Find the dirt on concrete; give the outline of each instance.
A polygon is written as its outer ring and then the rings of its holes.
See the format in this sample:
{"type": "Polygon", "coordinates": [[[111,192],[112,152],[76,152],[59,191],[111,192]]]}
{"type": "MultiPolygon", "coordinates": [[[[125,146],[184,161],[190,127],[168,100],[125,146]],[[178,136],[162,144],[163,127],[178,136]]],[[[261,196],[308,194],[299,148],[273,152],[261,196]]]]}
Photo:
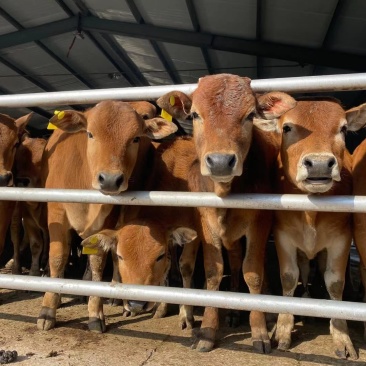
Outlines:
{"type": "MultiPolygon", "coordinates": [[[[88,316],[87,305],[75,297],[63,297],[61,306],[57,312],[57,327],[49,331],[39,331],[36,327],[36,320],[41,307],[43,293],[8,290],[0,290],[0,349],[17,351],[19,355],[16,364],[26,365],[57,366],[109,365],[154,366],[228,365],[233,366],[269,365],[273,366],[302,365],[366,365],[366,344],[363,339],[363,324],[358,322],[350,322],[350,335],[359,354],[359,361],[343,360],[337,359],[333,352],[332,338],[329,334],[329,322],[323,319],[315,319],[305,322],[297,321],[293,337],[293,346],[289,352],[284,352],[274,349],[270,355],[261,355],[252,351],[247,315],[243,317],[242,325],[236,328],[227,327],[222,323],[215,349],[208,353],[200,353],[190,348],[193,339],[191,331],[178,329],[178,308],[174,305],[170,310],[170,315],[162,319],[153,319],[151,314],[144,314],[134,317],[123,317],[121,308],[105,304],[106,321],[108,328],[105,334],[97,334],[89,331],[87,325],[88,316]]],[[[196,325],[199,326],[202,312],[197,308],[196,325]]]]}

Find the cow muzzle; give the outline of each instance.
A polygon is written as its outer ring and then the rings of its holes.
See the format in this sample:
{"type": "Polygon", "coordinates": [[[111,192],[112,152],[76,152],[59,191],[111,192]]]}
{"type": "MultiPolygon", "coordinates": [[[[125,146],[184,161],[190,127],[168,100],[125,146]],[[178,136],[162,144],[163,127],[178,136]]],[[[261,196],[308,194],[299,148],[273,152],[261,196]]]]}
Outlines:
{"type": "Polygon", "coordinates": [[[0,187],[12,186],[13,184],[13,177],[12,173],[8,171],[3,174],[0,174],[0,187]]]}
{"type": "Polygon", "coordinates": [[[132,313],[138,314],[142,312],[149,311],[154,307],[155,303],[140,301],[133,300],[129,300],[125,302],[125,306],[124,306],[126,310],[132,313]]]}
{"type": "Polygon", "coordinates": [[[121,192],[123,183],[124,183],[124,175],[119,173],[115,174],[105,173],[107,172],[100,172],[97,177],[98,185],[97,189],[99,189],[102,193],[111,194],[117,194],[121,192]]]}
{"type": "Polygon", "coordinates": [[[303,185],[305,189],[311,193],[323,193],[328,191],[332,186],[335,181],[341,181],[339,166],[337,160],[333,154],[308,154],[303,157],[299,166],[296,180],[303,185]]]}
{"type": "Polygon", "coordinates": [[[202,175],[207,176],[211,176],[215,181],[224,182],[228,182],[232,180],[234,176],[242,174],[237,171],[238,164],[238,160],[236,154],[212,153],[205,155],[204,160],[204,164],[201,164],[201,171],[202,175]]]}

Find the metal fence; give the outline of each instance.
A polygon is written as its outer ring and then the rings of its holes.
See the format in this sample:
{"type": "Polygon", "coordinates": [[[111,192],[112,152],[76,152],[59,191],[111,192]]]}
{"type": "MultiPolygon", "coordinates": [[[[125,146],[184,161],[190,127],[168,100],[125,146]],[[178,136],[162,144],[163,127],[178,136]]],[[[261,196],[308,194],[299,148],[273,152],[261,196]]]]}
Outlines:
{"type": "MultiPolygon", "coordinates": [[[[302,299],[261,295],[216,292],[204,290],[176,289],[150,286],[118,285],[73,280],[38,278],[8,275],[0,275],[0,287],[5,288],[36,291],[47,291],[79,295],[90,295],[113,298],[128,298],[132,300],[140,300],[226,308],[242,310],[256,310],[279,313],[290,313],[299,315],[337,318],[366,321],[366,304],[354,303],[326,300],[302,299]]],[[[13,188],[0,188],[0,200],[34,201],[47,202],[106,203],[110,204],[197,207],[219,207],[253,209],[326,211],[333,212],[366,212],[366,197],[356,196],[342,196],[324,197],[300,195],[252,194],[232,195],[222,199],[211,193],[173,192],[125,192],[118,196],[107,196],[97,191],[80,190],[13,188]]],[[[155,99],[172,90],[179,90],[190,94],[195,89],[196,84],[126,88],[10,95],[0,96],[0,107],[20,107],[93,103],[109,99],[136,100],[148,100],[155,99]]],[[[252,89],[257,92],[276,90],[295,93],[318,92],[349,90],[366,90],[366,73],[338,75],[257,80],[252,80],[252,89]]]]}

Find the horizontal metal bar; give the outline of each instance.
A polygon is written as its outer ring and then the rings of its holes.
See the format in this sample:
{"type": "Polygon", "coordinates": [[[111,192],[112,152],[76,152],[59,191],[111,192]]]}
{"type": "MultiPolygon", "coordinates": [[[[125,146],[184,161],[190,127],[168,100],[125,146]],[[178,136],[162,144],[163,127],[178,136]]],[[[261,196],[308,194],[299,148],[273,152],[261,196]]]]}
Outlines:
{"type": "Polygon", "coordinates": [[[221,308],[243,310],[256,310],[265,312],[284,313],[306,316],[346,319],[360,321],[366,321],[366,304],[341,301],[311,299],[305,298],[294,298],[275,296],[201,290],[138,285],[116,284],[77,280],[0,274],[0,288],[32,291],[51,292],[65,294],[88,296],[98,296],[102,297],[145,301],[164,302],[174,304],[201,306],[207,306],[221,308]]]}
{"type": "MultiPolygon", "coordinates": [[[[41,93],[17,94],[0,96],[0,107],[18,107],[60,105],[83,104],[90,104],[105,100],[114,99],[127,100],[155,100],[164,94],[173,90],[179,90],[187,94],[192,93],[196,88],[198,84],[181,84],[179,85],[151,86],[145,87],[117,88],[88,90],[68,91],[41,93]]],[[[251,86],[255,92],[260,92],[280,90],[286,92],[296,93],[317,92],[324,92],[348,90],[366,90],[366,73],[358,73],[354,74],[347,74],[320,76],[281,78],[252,80],[251,86]]]]}
{"type": "Polygon", "coordinates": [[[128,191],[116,196],[105,195],[96,190],[60,189],[26,188],[0,187],[0,200],[18,201],[86,203],[97,203],[123,205],[170,206],[181,207],[209,207],[277,210],[309,211],[344,212],[366,212],[366,196],[330,196],[281,194],[233,194],[224,198],[220,198],[213,193],[203,192],[178,192],[156,191],[147,192],[145,191],[128,191]]]}

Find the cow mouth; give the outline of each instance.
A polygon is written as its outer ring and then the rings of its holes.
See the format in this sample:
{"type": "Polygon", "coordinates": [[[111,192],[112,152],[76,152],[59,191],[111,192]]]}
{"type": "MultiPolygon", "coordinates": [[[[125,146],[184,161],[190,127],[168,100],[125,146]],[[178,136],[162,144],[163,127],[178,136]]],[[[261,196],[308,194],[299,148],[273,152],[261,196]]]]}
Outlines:
{"type": "Polygon", "coordinates": [[[308,184],[315,185],[327,185],[331,183],[332,182],[332,178],[326,177],[309,177],[304,181],[308,184]]]}
{"type": "Polygon", "coordinates": [[[234,176],[220,176],[210,175],[210,177],[214,182],[221,183],[229,183],[233,180],[234,176]]]}

